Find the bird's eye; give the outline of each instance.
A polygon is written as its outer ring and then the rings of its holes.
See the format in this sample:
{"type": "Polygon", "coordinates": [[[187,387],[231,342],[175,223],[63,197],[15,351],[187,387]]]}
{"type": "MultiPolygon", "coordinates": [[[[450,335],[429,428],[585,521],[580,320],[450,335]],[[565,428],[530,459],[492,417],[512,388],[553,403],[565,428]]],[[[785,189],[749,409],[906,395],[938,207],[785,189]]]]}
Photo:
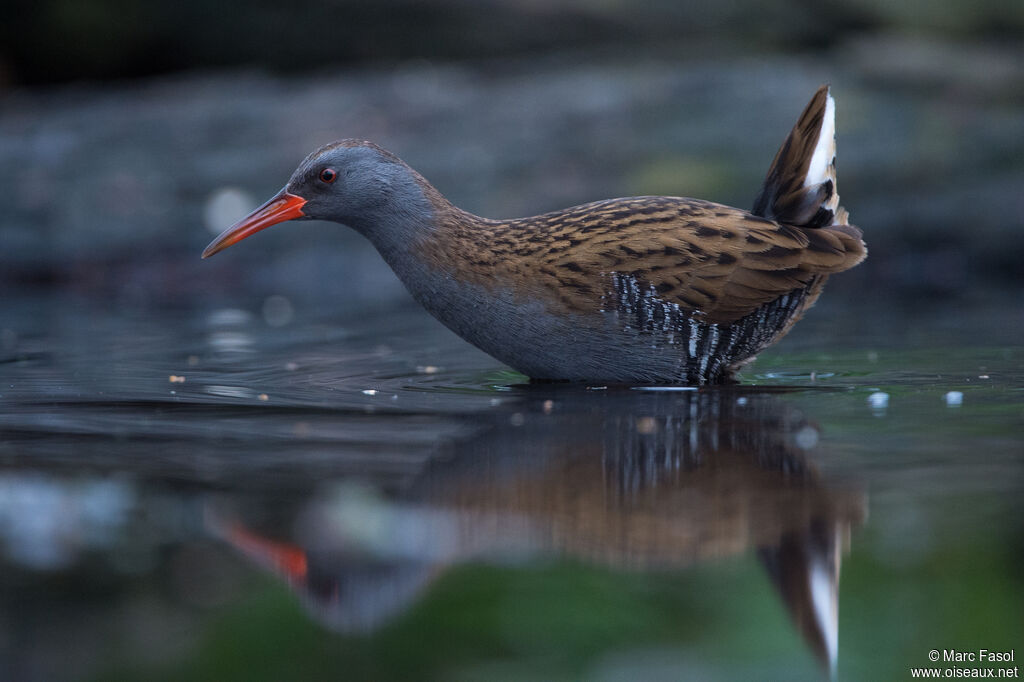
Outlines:
{"type": "Polygon", "coordinates": [[[329,184],[334,182],[337,177],[337,173],[334,169],[330,168],[325,168],[320,171],[319,175],[319,179],[323,182],[329,184]]]}

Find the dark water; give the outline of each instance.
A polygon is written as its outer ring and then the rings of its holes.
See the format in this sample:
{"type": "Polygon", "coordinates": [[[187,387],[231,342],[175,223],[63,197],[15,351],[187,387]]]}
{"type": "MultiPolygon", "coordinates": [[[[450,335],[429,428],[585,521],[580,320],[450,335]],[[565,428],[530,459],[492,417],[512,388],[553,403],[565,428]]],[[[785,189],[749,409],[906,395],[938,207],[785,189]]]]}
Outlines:
{"type": "Polygon", "coordinates": [[[171,311],[117,306],[66,297],[27,295],[8,302],[0,344],[0,678],[13,680],[550,679],[818,679],[834,668],[842,679],[909,679],[910,666],[927,666],[930,649],[1022,651],[1024,536],[1024,356],[1018,315],[979,309],[953,324],[919,310],[866,319],[853,301],[840,319],[827,302],[749,369],[741,386],[692,390],[530,384],[460,341],[410,304],[343,318],[298,309],[281,297],[230,310],[189,303],[171,311]]]}

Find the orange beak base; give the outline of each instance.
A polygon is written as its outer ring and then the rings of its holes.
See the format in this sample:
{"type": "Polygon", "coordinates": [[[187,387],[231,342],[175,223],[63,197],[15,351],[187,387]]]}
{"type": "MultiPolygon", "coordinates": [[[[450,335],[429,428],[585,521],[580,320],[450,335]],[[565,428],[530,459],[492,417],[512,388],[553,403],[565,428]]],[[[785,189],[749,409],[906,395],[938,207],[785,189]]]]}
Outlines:
{"type": "Polygon", "coordinates": [[[306,202],[304,198],[282,191],[234,225],[225,230],[208,245],[202,254],[202,258],[207,258],[259,231],[276,224],[305,216],[301,209],[306,202]]]}

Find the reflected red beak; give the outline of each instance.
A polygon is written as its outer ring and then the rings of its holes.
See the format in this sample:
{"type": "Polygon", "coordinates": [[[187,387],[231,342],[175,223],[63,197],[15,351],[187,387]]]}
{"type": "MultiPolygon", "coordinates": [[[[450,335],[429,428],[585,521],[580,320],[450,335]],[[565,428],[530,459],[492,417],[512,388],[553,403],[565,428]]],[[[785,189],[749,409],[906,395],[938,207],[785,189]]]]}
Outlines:
{"type": "Polygon", "coordinates": [[[308,559],[306,551],[298,546],[269,539],[251,531],[238,522],[228,525],[225,531],[225,539],[233,546],[257,562],[264,565],[292,581],[301,581],[306,578],[308,571],[308,559]]]}
{"type": "Polygon", "coordinates": [[[259,231],[276,224],[305,216],[301,209],[306,202],[304,198],[282,191],[250,214],[223,232],[210,243],[202,253],[202,258],[207,258],[259,231]]]}

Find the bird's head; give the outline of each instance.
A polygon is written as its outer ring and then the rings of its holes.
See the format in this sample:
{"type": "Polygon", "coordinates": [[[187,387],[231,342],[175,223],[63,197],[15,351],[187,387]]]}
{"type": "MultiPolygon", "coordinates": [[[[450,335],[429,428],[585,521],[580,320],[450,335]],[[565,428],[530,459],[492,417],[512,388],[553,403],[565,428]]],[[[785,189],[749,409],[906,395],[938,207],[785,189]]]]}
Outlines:
{"type": "Polygon", "coordinates": [[[341,140],[324,146],[310,154],[298,167],[284,188],[260,207],[222,233],[207,246],[202,255],[204,259],[267,227],[290,220],[321,219],[347,224],[373,239],[381,228],[430,211],[429,204],[424,195],[422,179],[400,159],[371,142],[352,140],[341,140]]]}

